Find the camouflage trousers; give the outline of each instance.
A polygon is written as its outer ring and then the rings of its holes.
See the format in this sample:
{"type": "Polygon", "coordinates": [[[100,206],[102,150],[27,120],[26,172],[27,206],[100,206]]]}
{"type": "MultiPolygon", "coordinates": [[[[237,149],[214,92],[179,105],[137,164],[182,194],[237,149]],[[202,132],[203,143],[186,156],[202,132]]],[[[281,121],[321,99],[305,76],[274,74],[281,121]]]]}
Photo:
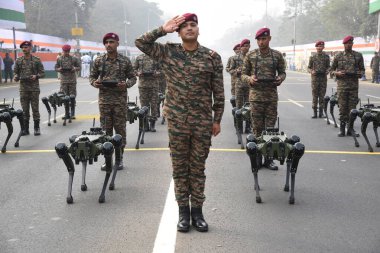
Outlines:
{"type": "Polygon", "coordinates": [[[276,123],[277,119],[277,101],[250,101],[251,119],[252,121],[253,133],[256,137],[261,136],[263,130],[265,130],[265,127],[274,127],[276,123]]]}
{"type": "Polygon", "coordinates": [[[71,96],[69,95],[74,95],[76,98],[77,93],[76,88],[77,84],[75,83],[61,83],[60,88],[60,92],[62,92],[66,95],[71,96]]]}
{"type": "Polygon", "coordinates": [[[159,85],[159,92],[165,94],[166,88],[166,82],[165,77],[161,77],[158,79],[159,85]]]}
{"type": "Polygon", "coordinates": [[[123,145],[125,148],[126,144],[126,115],[127,111],[126,106],[118,105],[100,104],[99,106],[100,116],[100,120],[102,128],[106,131],[107,135],[112,136],[113,134],[113,129],[115,130],[116,134],[120,134],[122,136],[123,140],[123,145]]]}
{"type": "Polygon", "coordinates": [[[30,116],[30,107],[32,108],[33,120],[40,120],[39,105],[39,97],[40,91],[20,91],[20,102],[22,107],[23,113],[23,117],[25,121],[29,122],[30,116]]]}
{"type": "Polygon", "coordinates": [[[379,79],[378,74],[379,76],[379,71],[373,70],[372,71],[372,82],[374,82],[379,83],[379,79]]]}
{"type": "Polygon", "coordinates": [[[152,86],[150,87],[139,87],[140,103],[141,107],[145,106],[149,107],[150,105],[152,119],[155,120],[157,119],[158,115],[158,89],[156,86],[152,86]]]}
{"type": "Polygon", "coordinates": [[[236,82],[235,91],[236,100],[236,104],[237,108],[242,108],[244,104],[244,103],[249,102],[249,87],[247,86],[237,85],[240,83],[236,82]]]}
{"type": "Polygon", "coordinates": [[[339,120],[342,122],[346,122],[346,124],[349,120],[349,115],[351,110],[356,108],[356,106],[358,102],[358,89],[340,89],[338,88],[337,92],[338,96],[339,116],[339,120]]]}
{"type": "Polygon", "coordinates": [[[231,95],[234,96],[236,95],[236,77],[232,75],[231,76],[231,95]]]}
{"type": "Polygon", "coordinates": [[[212,125],[212,121],[202,121],[195,124],[183,123],[168,119],[168,129],[170,149],[173,171],[173,178],[175,186],[175,194],[176,200],[179,206],[187,206],[191,201],[191,206],[196,207],[202,207],[205,200],[205,195],[204,195],[206,175],[205,174],[205,163],[208,156],[211,143],[212,125]]]}
{"type": "Polygon", "coordinates": [[[327,76],[325,75],[321,76],[312,76],[312,87],[311,85],[312,93],[312,108],[313,110],[317,110],[318,108],[323,109],[324,102],[324,98],[326,93],[327,83],[327,76]]]}

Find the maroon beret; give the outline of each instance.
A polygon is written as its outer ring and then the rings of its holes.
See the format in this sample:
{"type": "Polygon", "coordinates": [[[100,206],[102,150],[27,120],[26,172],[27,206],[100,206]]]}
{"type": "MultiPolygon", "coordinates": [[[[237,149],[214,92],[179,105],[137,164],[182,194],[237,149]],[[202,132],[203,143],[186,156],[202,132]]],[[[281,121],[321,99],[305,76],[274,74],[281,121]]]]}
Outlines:
{"type": "Polygon", "coordinates": [[[65,51],[70,51],[71,50],[71,46],[67,44],[66,44],[62,46],[62,50],[65,51]]]}
{"type": "Polygon", "coordinates": [[[24,41],[20,44],[20,48],[22,48],[24,46],[32,46],[32,43],[29,41],[24,41]]]}
{"type": "Polygon", "coordinates": [[[256,33],[255,38],[256,39],[262,36],[270,36],[270,29],[268,28],[263,28],[259,29],[256,33]]]}
{"type": "Polygon", "coordinates": [[[349,35],[350,36],[346,36],[343,40],[343,44],[345,44],[350,41],[353,41],[354,39],[354,37],[349,35]]]}
{"type": "Polygon", "coordinates": [[[236,50],[240,48],[240,44],[241,43],[237,44],[233,47],[233,50],[236,50]]]}
{"type": "Polygon", "coordinates": [[[198,25],[198,19],[196,14],[192,13],[186,13],[182,15],[185,19],[185,22],[192,21],[196,22],[198,25]]]}
{"type": "Polygon", "coordinates": [[[240,44],[240,47],[244,46],[246,44],[250,44],[250,40],[248,39],[243,39],[240,44]]]}
{"type": "MultiPolygon", "coordinates": [[[[192,13],[186,13],[182,15],[185,19],[184,23],[189,21],[193,21],[197,23],[198,25],[198,19],[196,14],[192,13]]],[[[180,25],[178,29],[177,28],[176,32],[179,32],[181,25],[180,25]]]]}
{"type": "Polygon", "coordinates": [[[104,35],[103,39],[103,43],[104,45],[107,39],[112,39],[118,41],[119,41],[119,36],[115,33],[108,33],[104,35]]]}
{"type": "Polygon", "coordinates": [[[325,42],[324,44],[324,41],[320,41],[322,40],[318,41],[315,43],[315,47],[316,47],[320,45],[324,46],[325,42]]]}

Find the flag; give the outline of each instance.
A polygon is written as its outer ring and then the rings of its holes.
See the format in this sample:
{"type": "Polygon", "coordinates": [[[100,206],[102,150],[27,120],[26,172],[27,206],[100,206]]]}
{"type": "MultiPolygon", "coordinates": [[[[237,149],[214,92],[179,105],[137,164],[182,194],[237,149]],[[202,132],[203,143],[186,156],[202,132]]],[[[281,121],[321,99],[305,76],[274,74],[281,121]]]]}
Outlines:
{"type": "Polygon", "coordinates": [[[369,0],[369,14],[376,12],[380,10],[380,0],[369,0]]]}
{"type": "Polygon", "coordinates": [[[0,28],[9,29],[13,28],[13,27],[17,29],[24,29],[26,28],[24,11],[24,1],[22,0],[0,0],[0,28]]]}

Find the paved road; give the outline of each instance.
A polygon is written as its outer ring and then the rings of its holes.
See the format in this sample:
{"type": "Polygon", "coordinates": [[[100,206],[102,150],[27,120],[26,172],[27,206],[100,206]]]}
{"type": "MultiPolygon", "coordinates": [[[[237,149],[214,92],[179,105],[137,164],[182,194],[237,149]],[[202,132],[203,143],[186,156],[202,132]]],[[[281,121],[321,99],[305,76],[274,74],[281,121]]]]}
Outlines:
{"type": "MultiPolygon", "coordinates": [[[[301,161],[296,178],[296,205],[288,205],[288,194],[282,190],[285,178],[285,168],[281,165],[279,171],[260,170],[259,175],[263,204],[256,204],[252,176],[247,155],[239,149],[234,132],[230,104],[226,102],[221,135],[214,139],[212,149],[207,164],[206,202],[203,210],[211,228],[207,234],[192,230],[186,234],[176,233],[177,210],[171,185],[171,172],[166,125],[157,125],[157,133],[147,133],[146,142],[139,151],[133,149],[137,136],[137,124],[127,125],[128,145],[126,155],[127,169],[118,173],[115,192],[106,192],[106,203],[98,204],[98,199],[105,174],[99,168],[102,161],[88,167],[87,180],[88,192],[80,192],[80,167],[75,175],[73,192],[74,204],[68,206],[65,201],[68,176],[66,169],[53,150],[57,142],[68,142],[68,137],[88,129],[98,114],[97,91],[84,79],[79,79],[77,120],[63,128],[61,120],[49,128],[46,123],[47,114],[41,102],[42,135],[22,137],[19,148],[13,148],[14,135],[8,147],[8,153],[0,155],[0,252],[212,252],[365,252],[380,253],[380,183],[379,161],[380,148],[375,148],[375,153],[368,153],[363,138],[359,138],[360,147],[355,149],[352,138],[336,138],[338,130],[321,119],[312,120],[310,81],[309,75],[290,72],[286,81],[279,89],[280,97],[279,109],[280,127],[287,135],[298,134],[306,147],[306,153],[301,161]]],[[[364,100],[370,98],[373,103],[380,104],[380,86],[362,82],[359,95],[364,100]]],[[[0,86],[0,98],[15,99],[15,107],[20,108],[16,86],[0,86]]],[[[52,78],[41,83],[41,98],[58,89],[58,83],[52,78]]],[[[229,76],[225,75],[226,99],[229,99],[229,76]]],[[[6,131],[2,123],[0,138],[2,146],[6,131]]],[[[130,89],[130,97],[134,99],[137,93],[137,86],[130,89]]],[[[328,93],[336,84],[330,79],[328,93]]],[[[64,112],[59,107],[58,115],[64,112]]]]}

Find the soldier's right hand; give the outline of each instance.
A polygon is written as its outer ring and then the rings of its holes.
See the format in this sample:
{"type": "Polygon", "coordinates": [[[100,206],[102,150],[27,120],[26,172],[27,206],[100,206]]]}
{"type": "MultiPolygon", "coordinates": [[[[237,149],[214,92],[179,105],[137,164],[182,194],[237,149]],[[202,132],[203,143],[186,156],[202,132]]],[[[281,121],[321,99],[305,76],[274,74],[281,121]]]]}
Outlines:
{"type": "Polygon", "coordinates": [[[335,71],[334,73],[336,77],[342,77],[346,74],[342,71],[335,71]]]}
{"type": "Polygon", "coordinates": [[[18,82],[19,81],[19,77],[15,76],[14,79],[15,82],[18,82]]]}
{"type": "Polygon", "coordinates": [[[164,31],[164,32],[168,33],[172,33],[176,31],[185,20],[186,19],[182,16],[178,16],[178,15],[169,20],[162,26],[164,31]]]}
{"type": "Polygon", "coordinates": [[[249,82],[250,85],[253,86],[256,84],[257,84],[258,80],[255,75],[254,75],[250,77],[249,82]]]}
{"type": "Polygon", "coordinates": [[[100,88],[103,87],[102,83],[99,81],[101,80],[97,80],[93,82],[93,86],[96,88],[100,88]]]}
{"type": "Polygon", "coordinates": [[[316,75],[316,71],[314,70],[312,70],[311,73],[312,75],[316,75]]]}

